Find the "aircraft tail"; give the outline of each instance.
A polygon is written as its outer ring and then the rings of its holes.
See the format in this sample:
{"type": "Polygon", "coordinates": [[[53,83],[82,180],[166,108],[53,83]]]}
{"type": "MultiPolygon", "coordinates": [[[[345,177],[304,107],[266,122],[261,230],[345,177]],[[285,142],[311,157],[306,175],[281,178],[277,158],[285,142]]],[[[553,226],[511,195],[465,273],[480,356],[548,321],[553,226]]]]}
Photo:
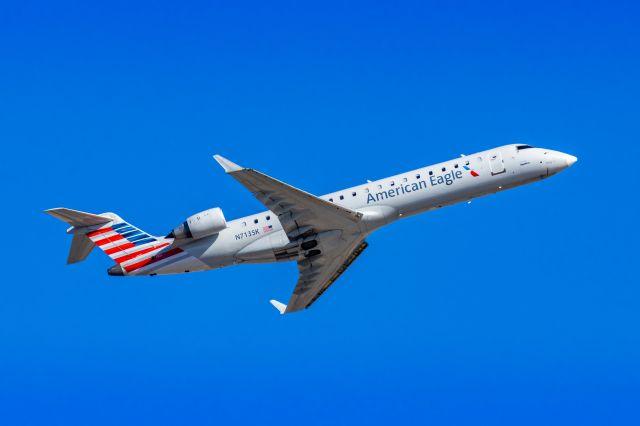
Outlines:
{"type": "Polygon", "coordinates": [[[65,208],[55,208],[44,211],[48,214],[71,225],[67,232],[74,235],[67,261],[68,264],[80,262],[86,258],[96,245],[118,264],[108,271],[113,275],[123,275],[141,268],[153,260],[153,256],[172,243],[174,239],[153,236],[128,223],[114,213],[93,214],[65,208]]]}

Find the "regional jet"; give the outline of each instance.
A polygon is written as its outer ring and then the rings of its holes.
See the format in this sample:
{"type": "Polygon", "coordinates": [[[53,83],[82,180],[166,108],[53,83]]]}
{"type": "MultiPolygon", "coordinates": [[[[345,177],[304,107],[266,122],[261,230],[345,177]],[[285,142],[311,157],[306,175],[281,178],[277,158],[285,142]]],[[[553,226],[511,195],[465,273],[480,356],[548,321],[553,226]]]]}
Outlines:
{"type": "Polygon", "coordinates": [[[108,275],[129,276],[172,274],[209,270],[237,264],[296,261],[299,273],[298,280],[287,304],[271,299],[271,304],[282,314],[299,311],[310,307],[340,276],[367,247],[366,238],[374,231],[397,220],[544,179],[566,169],[577,161],[576,157],[564,153],[522,144],[512,144],[485,151],[319,196],[306,192],[252,169],[242,167],[218,155],[213,157],[226,172],[247,188],[269,210],[227,222],[220,208],[214,208],[192,215],[165,236],[153,236],[130,224],[114,213],[93,214],[65,208],[48,209],[46,213],[71,225],[67,232],[73,236],[67,264],[81,262],[96,245],[116,262],[109,270],[108,275]]]}

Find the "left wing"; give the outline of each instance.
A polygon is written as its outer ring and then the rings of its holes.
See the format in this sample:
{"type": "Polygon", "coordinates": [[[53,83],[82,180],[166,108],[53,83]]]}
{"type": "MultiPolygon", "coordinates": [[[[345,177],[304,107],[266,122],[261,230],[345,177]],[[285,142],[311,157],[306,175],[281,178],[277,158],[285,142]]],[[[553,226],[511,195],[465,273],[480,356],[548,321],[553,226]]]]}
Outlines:
{"type": "Polygon", "coordinates": [[[362,238],[359,223],[363,214],[318,198],[311,194],[277,180],[255,170],[243,168],[216,154],[215,159],[227,172],[253,193],[256,198],[277,215],[288,238],[292,241],[329,231],[335,231],[331,243],[324,246],[320,240],[319,250],[311,250],[301,255],[298,261],[299,279],[288,305],[275,301],[271,301],[281,313],[290,313],[309,307],[341,274],[362,251],[367,245],[362,238]]]}
{"type": "Polygon", "coordinates": [[[296,188],[252,169],[243,168],[219,155],[214,155],[216,160],[225,170],[229,174],[250,190],[257,199],[278,216],[287,235],[294,240],[301,235],[320,232],[328,230],[352,228],[360,221],[362,214],[319,198],[311,194],[296,188]],[[309,229],[304,226],[314,228],[309,229]]]}

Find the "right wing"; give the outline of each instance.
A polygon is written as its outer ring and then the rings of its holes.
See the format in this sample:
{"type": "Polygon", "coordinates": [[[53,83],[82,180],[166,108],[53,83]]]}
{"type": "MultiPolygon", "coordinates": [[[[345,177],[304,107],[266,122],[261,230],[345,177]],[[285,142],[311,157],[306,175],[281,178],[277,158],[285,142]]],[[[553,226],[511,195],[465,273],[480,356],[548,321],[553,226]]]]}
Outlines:
{"type": "Polygon", "coordinates": [[[321,254],[298,262],[299,278],[289,301],[285,308],[281,313],[290,313],[309,308],[338,278],[362,252],[368,245],[364,240],[356,240],[354,245],[353,241],[345,242],[342,247],[326,254],[321,254]]]}

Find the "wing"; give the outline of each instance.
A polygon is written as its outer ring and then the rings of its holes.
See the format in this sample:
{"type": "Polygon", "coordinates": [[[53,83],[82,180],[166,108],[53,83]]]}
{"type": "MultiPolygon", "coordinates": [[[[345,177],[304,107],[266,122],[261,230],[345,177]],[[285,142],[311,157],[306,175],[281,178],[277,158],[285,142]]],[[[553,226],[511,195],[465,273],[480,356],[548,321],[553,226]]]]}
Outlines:
{"type": "Polygon", "coordinates": [[[301,258],[298,262],[300,276],[288,305],[273,301],[271,302],[283,313],[294,312],[309,307],[339,276],[364,249],[367,245],[362,239],[359,223],[363,214],[321,199],[311,194],[277,180],[255,170],[243,168],[219,155],[213,156],[227,173],[231,175],[253,193],[256,198],[260,201],[279,218],[284,230],[292,242],[308,236],[334,230],[338,237],[333,239],[328,250],[321,250],[319,254],[301,258]]]}
{"type": "Polygon", "coordinates": [[[361,240],[356,240],[355,243],[345,244],[339,249],[335,249],[331,252],[300,261],[298,262],[299,278],[290,300],[281,313],[289,313],[298,311],[310,307],[338,278],[362,252],[369,244],[361,240]]]}
{"type": "Polygon", "coordinates": [[[284,183],[252,169],[243,168],[219,155],[213,156],[225,170],[229,174],[251,191],[257,199],[263,203],[267,208],[277,215],[285,231],[291,240],[302,235],[337,229],[353,228],[360,220],[362,214],[321,199],[311,194],[284,183]]]}

